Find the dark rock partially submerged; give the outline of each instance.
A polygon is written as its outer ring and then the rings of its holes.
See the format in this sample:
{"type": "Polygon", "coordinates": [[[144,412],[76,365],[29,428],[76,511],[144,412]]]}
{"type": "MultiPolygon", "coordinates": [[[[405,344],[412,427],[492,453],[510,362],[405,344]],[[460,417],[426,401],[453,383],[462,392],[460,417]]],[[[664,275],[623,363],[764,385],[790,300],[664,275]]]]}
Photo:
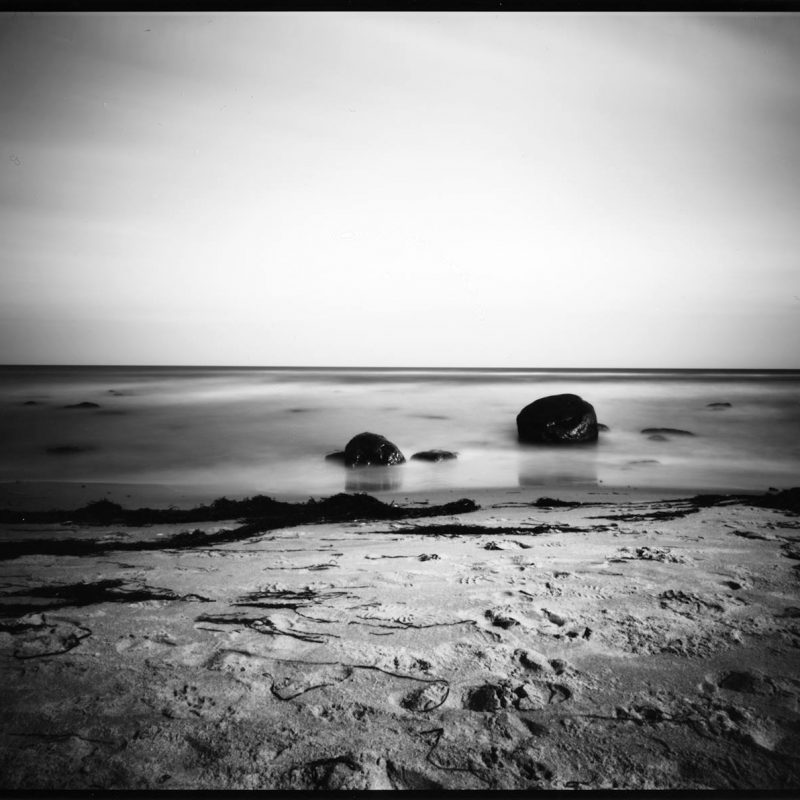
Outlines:
{"type": "Polygon", "coordinates": [[[641,430],[641,434],[662,435],[696,436],[692,432],[680,429],[666,428],[662,428],[646,428],[641,430]]]}
{"type": "Polygon", "coordinates": [[[325,455],[325,460],[345,464],[345,451],[335,451],[325,455]]]}
{"type": "Polygon", "coordinates": [[[70,409],[81,409],[100,408],[100,405],[92,402],[84,401],[84,402],[63,406],[63,408],[70,409]]]}
{"type": "Polygon", "coordinates": [[[597,427],[598,431],[605,432],[609,432],[610,428],[606,425],[601,423],[597,423],[597,427]]]}
{"type": "Polygon", "coordinates": [[[381,435],[368,432],[364,432],[352,438],[345,447],[344,458],[346,466],[375,465],[393,465],[405,463],[405,457],[397,446],[381,435]]]}
{"type": "Polygon", "coordinates": [[[437,462],[445,460],[457,459],[457,454],[458,453],[439,449],[433,449],[416,453],[411,456],[411,460],[419,460],[433,462],[437,462]]]}
{"type": "Polygon", "coordinates": [[[520,442],[535,443],[574,443],[595,442],[598,437],[598,426],[593,406],[575,394],[562,394],[539,398],[521,410],[517,417],[518,438],[520,442]]]}
{"type": "Polygon", "coordinates": [[[713,402],[707,404],[707,407],[717,409],[729,408],[733,405],[729,402],[713,402]]]}

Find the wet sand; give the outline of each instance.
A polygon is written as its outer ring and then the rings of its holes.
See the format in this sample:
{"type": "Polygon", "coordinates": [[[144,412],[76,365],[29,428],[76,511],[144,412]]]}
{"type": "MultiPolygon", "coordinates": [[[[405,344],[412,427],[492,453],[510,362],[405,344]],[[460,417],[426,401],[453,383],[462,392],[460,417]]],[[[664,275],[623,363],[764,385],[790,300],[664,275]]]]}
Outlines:
{"type": "MultiPolygon", "coordinates": [[[[92,556],[27,555],[0,561],[0,661],[5,706],[0,725],[0,785],[6,789],[573,789],[796,789],[800,787],[800,601],[798,597],[800,517],[790,512],[734,503],[700,507],[671,494],[572,489],[468,491],[481,508],[468,513],[394,520],[303,524],[269,530],[244,540],[202,547],[114,552],[114,543],[165,538],[187,529],[187,525],[99,526],[3,524],[1,539],[74,537],[105,541],[108,548],[92,556]],[[583,504],[545,508],[531,504],[544,495],[583,504]]],[[[455,500],[464,492],[385,496],[401,506],[420,509],[455,500]]],[[[231,520],[189,526],[212,533],[238,525],[231,520]]]]}

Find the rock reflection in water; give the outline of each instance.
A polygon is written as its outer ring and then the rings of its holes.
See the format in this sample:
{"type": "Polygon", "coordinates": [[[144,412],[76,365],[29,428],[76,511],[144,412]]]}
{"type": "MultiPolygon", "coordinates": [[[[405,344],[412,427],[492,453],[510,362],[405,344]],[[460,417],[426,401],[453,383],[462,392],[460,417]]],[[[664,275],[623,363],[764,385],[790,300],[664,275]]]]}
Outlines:
{"type": "Polygon", "coordinates": [[[402,488],[402,470],[395,466],[363,466],[346,469],[345,492],[393,491],[402,488]]]}
{"type": "Polygon", "coordinates": [[[585,448],[579,453],[565,453],[560,449],[542,448],[542,451],[534,456],[521,459],[519,465],[518,480],[520,486],[597,485],[598,481],[597,459],[595,453],[585,448]]]}

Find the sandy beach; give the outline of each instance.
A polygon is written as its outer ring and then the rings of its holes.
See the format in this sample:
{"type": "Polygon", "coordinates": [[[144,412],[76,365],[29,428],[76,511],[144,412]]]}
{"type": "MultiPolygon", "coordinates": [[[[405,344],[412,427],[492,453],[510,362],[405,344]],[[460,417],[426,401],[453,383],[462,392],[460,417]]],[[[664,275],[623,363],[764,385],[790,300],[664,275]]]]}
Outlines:
{"type": "Polygon", "coordinates": [[[673,494],[552,488],[546,495],[573,505],[542,502],[544,492],[516,489],[378,496],[397,518],[296,522],[226,540],[218,533],[242,528],[242,517],[186,525],[7,521],[2,526],[0,646],[4,704],[0,733],[0,771],[3,789],[797,789],[800,785],[800,698],[798,569],[800,520],[792,510],[755,507],[740,498],[706,505],[673,494]],[[83,554],[47,552],[55,539],[90,542],[83,554]],[[475,501],[478,510],[445,513],[461,496],[475,501]],[[170,546],[173,536],[198,529],[189,544],[170,546]],[[28,541],[29,552],[14,555],[13,542],[28,541]]]}

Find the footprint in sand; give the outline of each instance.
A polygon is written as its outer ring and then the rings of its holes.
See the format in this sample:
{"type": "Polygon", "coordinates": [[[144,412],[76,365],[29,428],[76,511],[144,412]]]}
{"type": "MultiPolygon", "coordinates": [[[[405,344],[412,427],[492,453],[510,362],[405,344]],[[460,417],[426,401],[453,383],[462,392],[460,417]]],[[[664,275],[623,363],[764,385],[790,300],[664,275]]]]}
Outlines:
{"type": "Polygon", "coordinates": [[[545,608],[542,608],[542,613],[546,618],[550,622],[560,627],[562,627],[567,624],[567,618],[559,614],[552,612],[545,608]]]}
{"type": "Polygon", "coordinates": [[[338,683],[347,679],[353,674],[353,669],[347,665],[335,663],[328,663],[317,664],[294,661],[283,662],[243,651],[229,650],[216,653],[204,665],[210,670],[227,672],[240,681],[252,687],[267,687],[273,696],[280,700],[290,700],[313,690],[338,683]]]}
{"type": "Polygon", "coordinates": [[[450,690],[449,684],[443,680],[430,683],[424,686],[415,688],[406,694],[400,702],[400,705],[407,710],[417,712],[428,712],[436,709],[442,706],[448,698],[450,690]]]}
{"type": "Polygon", "coordinates": [[[468,576],[463,576],[458,579],[458,584],[467,584],[467,585],[485,582],[492,582],[488,578],[482,575],[466,575],[468,576]]]}
{"type": "Polygon", "coordinates": [[[462,706],[469,710],[485,712],[494,712],[509,708],[521,710],[533,710],[552,704],[562,703],[572,698],[573,694],[572,690],[562,684],[540,681],[533,681],[514,686],[508,682],[501,682],[496,684],[488,683],[467,688],[463,697],[462,706]]]}
{"type": "Polygon", "coordinates": [[[519,621],[513,617],[505,613],[490,610],[486,610],[484,616],[493,625],[505,629],[509,629],[520,625],[519,621]]]}
{"type": "Polygon", "coordinates": [[[144,651],[151,654],[155,654],[162,653],[173,650],[178,643],[169,634],[163,633],[162,634],[146,635],[138,637],[133,634],[121,637],[115,645],[115,650],[119,653],[127,652],[144,651]]]}
{"type": "Polygon", "coordinates": [[[28,621],[21,622],[17,630],[11,630],[13,646],[13,656],[20,660],[63,654],[75,648],[92,633],[89,628],[69,620],[57,619],[36,614],[30,617],[28,621]]]}
{"type": "Polygon", "coordinates": [[[771,678],[763,673],[756,671],[734,671],[721,672],[721,674],[709,680],[718,687],[739,693],[761,695],[773,695],[777,688],[771,678]]]}

